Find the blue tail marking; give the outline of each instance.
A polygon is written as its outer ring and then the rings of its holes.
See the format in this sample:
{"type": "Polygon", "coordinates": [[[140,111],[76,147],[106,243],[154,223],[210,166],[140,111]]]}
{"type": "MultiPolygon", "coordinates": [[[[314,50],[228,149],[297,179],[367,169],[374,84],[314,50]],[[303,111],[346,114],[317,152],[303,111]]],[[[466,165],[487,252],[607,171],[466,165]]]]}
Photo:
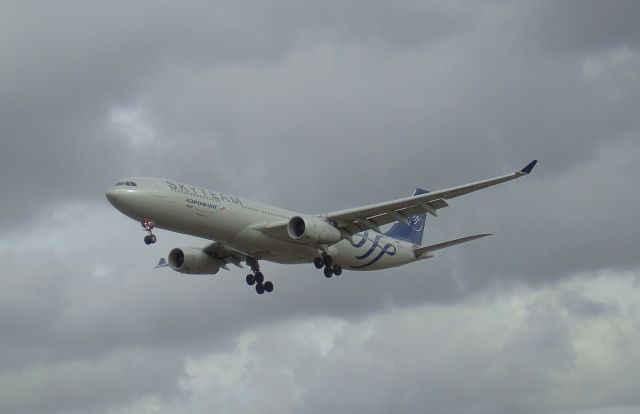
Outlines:
{"type": "MultiPolygon", "coordinates": [[[[397,221],[385,234],[386,236],[410,242],[417,245],[422,245],[423,234],[425,225],[426,212],[415,216],[408,217],[409,223],[411,225],[406,225],[397,221]]],[[[418,188],[417,188],[413,195],[418,195],[428,193],[428,191],[418,188]]]]}

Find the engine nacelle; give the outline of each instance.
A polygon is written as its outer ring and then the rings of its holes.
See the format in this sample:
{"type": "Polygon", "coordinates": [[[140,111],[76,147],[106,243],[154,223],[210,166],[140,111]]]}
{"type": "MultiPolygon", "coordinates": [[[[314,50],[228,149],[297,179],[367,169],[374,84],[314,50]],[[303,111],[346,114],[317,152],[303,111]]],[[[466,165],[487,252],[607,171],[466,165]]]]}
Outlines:
{"type": "Polygon", "coordinates": [[[168,254],[168,264],[175,271],[187,274],[215,274],[219,271],[220,265],[216,260],[198,248],[175,248],[168,254]]]}
{"type": "Polygon", "coordinates": [[[306,242],[312,244],[334,244],[342,239],[340,230],[321,218],[313,216],[294,216],[289,221],[287,227],[288,234],[291,239],[306,242]]]}

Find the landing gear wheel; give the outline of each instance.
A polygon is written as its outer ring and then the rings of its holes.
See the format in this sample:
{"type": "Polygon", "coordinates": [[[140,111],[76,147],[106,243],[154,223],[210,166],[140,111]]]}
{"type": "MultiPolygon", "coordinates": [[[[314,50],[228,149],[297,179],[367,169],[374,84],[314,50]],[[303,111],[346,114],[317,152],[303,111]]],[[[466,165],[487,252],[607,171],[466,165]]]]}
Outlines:
{"type": "Polygon", "coordinates": [[[336,265],[333,266],[333,273],[337,276],[341,275],[342,274],[342,270],[341,266],[336,264],[336,265]]]}
{"type": "Polygon", "coordinates": [[[258,260],[252,257],[248,257],[246,261],[247,265],[250,266],[252,273],[246,276],[246,281],[249,286],[255,285],[255,289],[257,294],[261,295],[267,292],[272,292],[274,287],[272,282],[268,281],[264,282],[264,275],[260,271],[258,260]]]}
{"type": "Polygon", "coordinates": [[[328,266],[324,268],[324,274],[326,278],[331,278],[333,275],[333,271],[331,267],[328,266]]]}
{"type": "Polygon", "coordinates": [[[151,244],[156,243],[156,237],[153,233],[153,230],[155,226],[155,223],[151,220],[146,220],[141,223],[144,231],[148,232],[147,236],[144,237],[144,241],[146,245],[150,245],[151,244]]]}
{"type": "Polygon", "coordinates": [[[325,254],[322,259],[325,266],[330,267],[332,264],[332,257],[329,255],[327,255],[325,254]]]}
{"type": "Polygon", "coordinates": [[[314,264],[317,269],[321,269],[324,265],[324,262],[322,258],[319,257],[314,259],[314,264]]]}

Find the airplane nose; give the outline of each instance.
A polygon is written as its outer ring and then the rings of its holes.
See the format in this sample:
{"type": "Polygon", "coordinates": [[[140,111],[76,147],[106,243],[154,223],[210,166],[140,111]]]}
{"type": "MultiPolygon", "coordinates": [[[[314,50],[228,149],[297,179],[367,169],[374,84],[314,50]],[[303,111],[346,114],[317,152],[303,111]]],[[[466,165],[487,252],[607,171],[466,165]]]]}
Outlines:
{"type": "Polygon", "coordinates": [[[106,190],[105,195],[107,199],[117,210],[130,217],[137,217],[141,212],[145,213],[148,204],[145,199],[144,195],[140,191],[122,186],[114,186],[106,190]]]}
{"type": "Polygon", "coordinates": [[[111,187],[105,193],[106,197],[111,204],[115,207],[117,207],[120,203],[121,202],[123,197],[123,193],[121,189],[115,187],[111,187]]]}

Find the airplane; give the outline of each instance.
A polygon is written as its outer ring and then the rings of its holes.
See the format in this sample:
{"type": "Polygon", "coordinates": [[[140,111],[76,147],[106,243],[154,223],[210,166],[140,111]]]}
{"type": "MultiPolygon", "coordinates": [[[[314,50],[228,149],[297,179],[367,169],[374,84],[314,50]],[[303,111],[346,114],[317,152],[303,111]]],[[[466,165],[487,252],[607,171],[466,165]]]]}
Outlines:
{"type": "Polygon", "coordinates": [[[259,264],[261,260],[284,264],[313,263],[328,278],[341,275],[343,270],[367,271],[391,268],[433,257],[435,251],[491,235],[477,234],[423,247],[422,241],[427,213],[437,218],[438,210],[449,206],[446,200],[528,175],[537,164],[535,159],[520,170],[513,173],[464,185],[431,192],[417,188],[412,196],[360,207],[319,214],[305,214],[275,207],[163,178],[139,177],[122,179],[106,191],[106,198],[119,211],[140,223],[147,234],[143,241],[148,245],[155,243],[157,239],[153,229],[158,228],[211,240],[206,247],[176,247],[169,252],[167,259],[161,259],[156,267],[169,267],[175,271],[190,275],[215,274],[221,269],[229,270],[229,264],[242,268],[244,263],[252,270],[246,277],[246,283],[260,294],[273,291],[273,283],[265,280],[259,264]],[[385,232],[380,227],[393,223],[392,227],[385,232]]]}

